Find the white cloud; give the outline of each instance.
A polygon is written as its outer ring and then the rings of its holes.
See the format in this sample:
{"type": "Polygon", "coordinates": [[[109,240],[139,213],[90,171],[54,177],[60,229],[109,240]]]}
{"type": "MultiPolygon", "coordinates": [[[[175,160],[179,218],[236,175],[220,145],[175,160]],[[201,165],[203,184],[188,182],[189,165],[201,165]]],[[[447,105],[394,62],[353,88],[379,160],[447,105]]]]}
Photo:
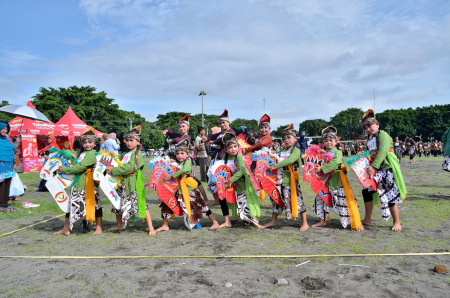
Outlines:
{"type": "Polygon", "coordinates": [[[296,126],[303,120],[321,118],[328,120],[336,113],[348,107],[373,108],[373,89],[377,89],[377,111],[389,108],[406,108],[412,105],[447,103],[450,89],[447,77],[450,58],[450,22],[447,3],[441,3],[441,9],[429,7],[434,5],[423,2],[406,2],[398,3],[350,1],[216,1],[82,0],[80,5],[90,21],[94,38],[102,38],[103,42],[97,47],[55,59],[17,59],[11,65],[46,70],[40,73],[24,72],[8,79],[27,86],[46,86],[90,85],[107,92],[110,97],[116,98],[122,108],[137,111],[152,121],[159,114],[174,110],[201,113],[201,107],[198,92],[204,89],[208,94],[205,98],[205,113],[220,114],[226,107],[234,118],[260,118],[263,112],[261,99],[266,98],[266,110],[271,117],[274,127],[293,121],[296,126]]]}

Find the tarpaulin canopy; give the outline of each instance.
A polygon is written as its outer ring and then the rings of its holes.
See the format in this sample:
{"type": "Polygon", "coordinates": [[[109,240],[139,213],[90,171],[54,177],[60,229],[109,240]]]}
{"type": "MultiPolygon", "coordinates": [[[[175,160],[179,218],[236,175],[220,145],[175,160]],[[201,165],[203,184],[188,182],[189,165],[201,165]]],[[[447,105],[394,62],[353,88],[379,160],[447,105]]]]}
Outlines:
{"type": "MultiPolygon", "coordinates": [[[[56,124],[56,129],[60,132],[62,136],[70,136],[81,137],[82,132],[89,126],[83,122],[73,111],[70,106],[66,113],[56,124]]],[[[100,131],[96,131],[96,137],[99,138],[104,134],[100,131]]]]}
{"type": "MultiPolygon", "coordinates": [[[[57,136],[58,132],[55,131],[55,124],[51,122],[46,122],[34,120],[29,119],[20,117],[16,117],[9,122],[11,129],[10,135],[15,136],[27,134],[32,135],[46,135],[55,133],[57,136]]],[[[30,100],[27,104],[28,107],[36,109],[30,100]]]]}

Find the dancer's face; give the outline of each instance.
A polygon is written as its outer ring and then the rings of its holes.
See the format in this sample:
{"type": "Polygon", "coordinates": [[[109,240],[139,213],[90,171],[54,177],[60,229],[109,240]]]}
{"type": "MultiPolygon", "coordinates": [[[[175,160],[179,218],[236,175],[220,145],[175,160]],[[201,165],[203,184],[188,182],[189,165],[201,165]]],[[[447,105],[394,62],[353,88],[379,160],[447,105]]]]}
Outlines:
{"type": "Polygon", "coordinates": [[[367,133],[365,134],[371,135],[375,135],[379,130],[378,126],[379,124],[377,123],[375,123],[369,126],[364,126],[364,131],[367,133]]]}
{"type": "Polygon", "coordinates": [[[89,151],[93,149],[95,146],[95,142],[87,139],[83,140],[82,144],[83,148],[85,151],[89,151]]]}
{"type": "Polygon", "coordinates": [[[125,138],[125,143],[128,149],[131,150],[135,150],[137,148],[138,144],[138,140],[133,137],[131,138],[125,138]]]}
{"type": "Polygon", "coordinates": [[[182,134],[188,133],[187,132],[189,128],[189,126],[187,124],[183,123],[179,125],[179,130],[181,133],[182,134]]]}
{"type": "Polygon", "coordinates": [[[228,154],[232,156],[236,156],[238,152],[238,148],[239,149],[237,145],[235,144],[230,144],[232,145],[228,146],[226,150],[228,154]]]}
{"type": "Polygon", "coordinates": [[[296,137],[292,136],[293,135],[289,135],[284,137],[283,137],[282,141],[286,148],[290,148],[291,147],[295,144],[296,140],[296,137]]]}
{"type": "Polygon", "coordinates": [[[186,152],[184,151],[178,151],[176,154],[176,159],[180,162],[182,162],[187,159],[187,155],[188,156],[186,152]]]}
{"type": "Polygon", "coordinates": [[[260,132],[261,135],[263,136],[267,135],[270,131],[270,128],[267,126],[263,124],[259,126],[260,132]]]}
{"type": "Polygon", "coordinates": [[[231,124],[227,121],[221,121],[219,124],[222,130],[225,131],[229,129],[229,124],[231,124]]]}
{"type": "Polygon", "coordinates": [[[332,138],[327,138],[323,140],[323,144],[325,149],[328,151],[334,148],[336,144],[336,140],[332,138]]]}

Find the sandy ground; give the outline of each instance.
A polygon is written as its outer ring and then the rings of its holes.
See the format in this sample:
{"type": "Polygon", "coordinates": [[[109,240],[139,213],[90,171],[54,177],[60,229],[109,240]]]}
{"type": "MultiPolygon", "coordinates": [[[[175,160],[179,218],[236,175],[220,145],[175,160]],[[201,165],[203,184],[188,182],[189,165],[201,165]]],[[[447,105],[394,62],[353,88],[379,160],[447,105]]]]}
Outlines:
{"type": "MultiPolygon", "coordinates": [[[[414,166],[402,166],[409,197],[400,207],[400,216],[404,231],[400,233],[390,232],[391,221],[383,222],[379,208],[374,211],[375,226],[358,233],[341,227],[336,215],[332,214],[331,223],[325,228],[311,228],[303,233],[298,231],[299,223],[285,220],[284,214],[279,218],[277,227],[259,231],[240,222],[229,229],[209,231],[210,221],[206,218],[202,220],[202,229],[188,231],[180,217],[171,223],[171,230],[152,237],[147,236],[145,223],[141,221],[130,222],[126,231],[118,233],[105,232],[99,236],[78,233],[78,223],[70,236],[56,236],[52,234],[63,226],[63,218],[53,220],[13,234],[0,238],[0,256],[215,256],[206,258],[116,259],[1,259],[0,275],[2,282],[0,286],[0,297],[170,297],[184,295],[204,297],[263,297],[450,297],[450,275],[431,272],[435,264],[442,264],[450,268],[450,255],[430,256],[284,258],[251,258],[231,259],[221,257],[225,255],[285,255],[390,253],[417,252],[448,252],[450,245],[450,173],[439,171],[442,159],[420,159],[414,166]],[[356,267],[339,264],[362,265],[367,267],[356,267]],[[295,265],[310,260],[307,264],[297,267],[295,265]],[[278,283],[278,279],[284,279],[288,284],[278,283]]],[[[0,214],[0,234],[61,214],[48,193],[40,193],[30,189],[39,182],[36,174],[20,174],[30,188],[21,199],[41,204],[40,209],[21,209],[11,215],[0,214]]],[[[150,206],[155,228],[162,223],[157,205],[159,201],[154,191],[147,190],[147,201],[150,206]]],[[[309,224],[314,224],[318,218],[311,212],[314,196],[308,185],[302,184],[309,224]]],[[[349,178],[356,197],[360,203],[360,214],[364,217],[361,188],[353,173],[349,173],[349,178]]],[[[115,218],[110,212],[110,207],[105,200],[103,230],[114,225],[115,218]]],[[[266,199],[262,206],[262,223],[269,221],[271,213],[270,202],[266,199]]],[[[211,208],[220,224],[223,220],[219,206],[211,208]]],[[[146,170],[143,177],[148,181],[151,171],[146,170]]]]}

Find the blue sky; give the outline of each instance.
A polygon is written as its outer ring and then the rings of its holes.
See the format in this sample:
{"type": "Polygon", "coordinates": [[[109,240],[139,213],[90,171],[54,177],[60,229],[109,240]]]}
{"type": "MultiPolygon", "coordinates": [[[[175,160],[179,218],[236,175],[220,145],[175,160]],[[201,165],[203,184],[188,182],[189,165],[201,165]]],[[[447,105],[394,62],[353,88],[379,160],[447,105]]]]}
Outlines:
{"type": "Polygon", "coordinates": [[[327,120],[339,111],[350,107],[373,108],[373,90],[376,90],[376,113],[391,108],[405,108],[449,103],[450,87],[450,1],[296,1],[230,0],[224,1],[88,0],[0,1],[0,99],[16,104],[24,104],[42,87],[61,87],[91,85],[115,99],[122,109],[135,111],[153,122],[157,115],[172,111],[202,112],[199,91],[206,90],[204,109],[207,114],[220,114],[226,107],[230,112],[230,117],[259,119],[263,113],[263,101],[275,127],[292,122],[297,126],[302,120],[322,118],[327,120]]]}

